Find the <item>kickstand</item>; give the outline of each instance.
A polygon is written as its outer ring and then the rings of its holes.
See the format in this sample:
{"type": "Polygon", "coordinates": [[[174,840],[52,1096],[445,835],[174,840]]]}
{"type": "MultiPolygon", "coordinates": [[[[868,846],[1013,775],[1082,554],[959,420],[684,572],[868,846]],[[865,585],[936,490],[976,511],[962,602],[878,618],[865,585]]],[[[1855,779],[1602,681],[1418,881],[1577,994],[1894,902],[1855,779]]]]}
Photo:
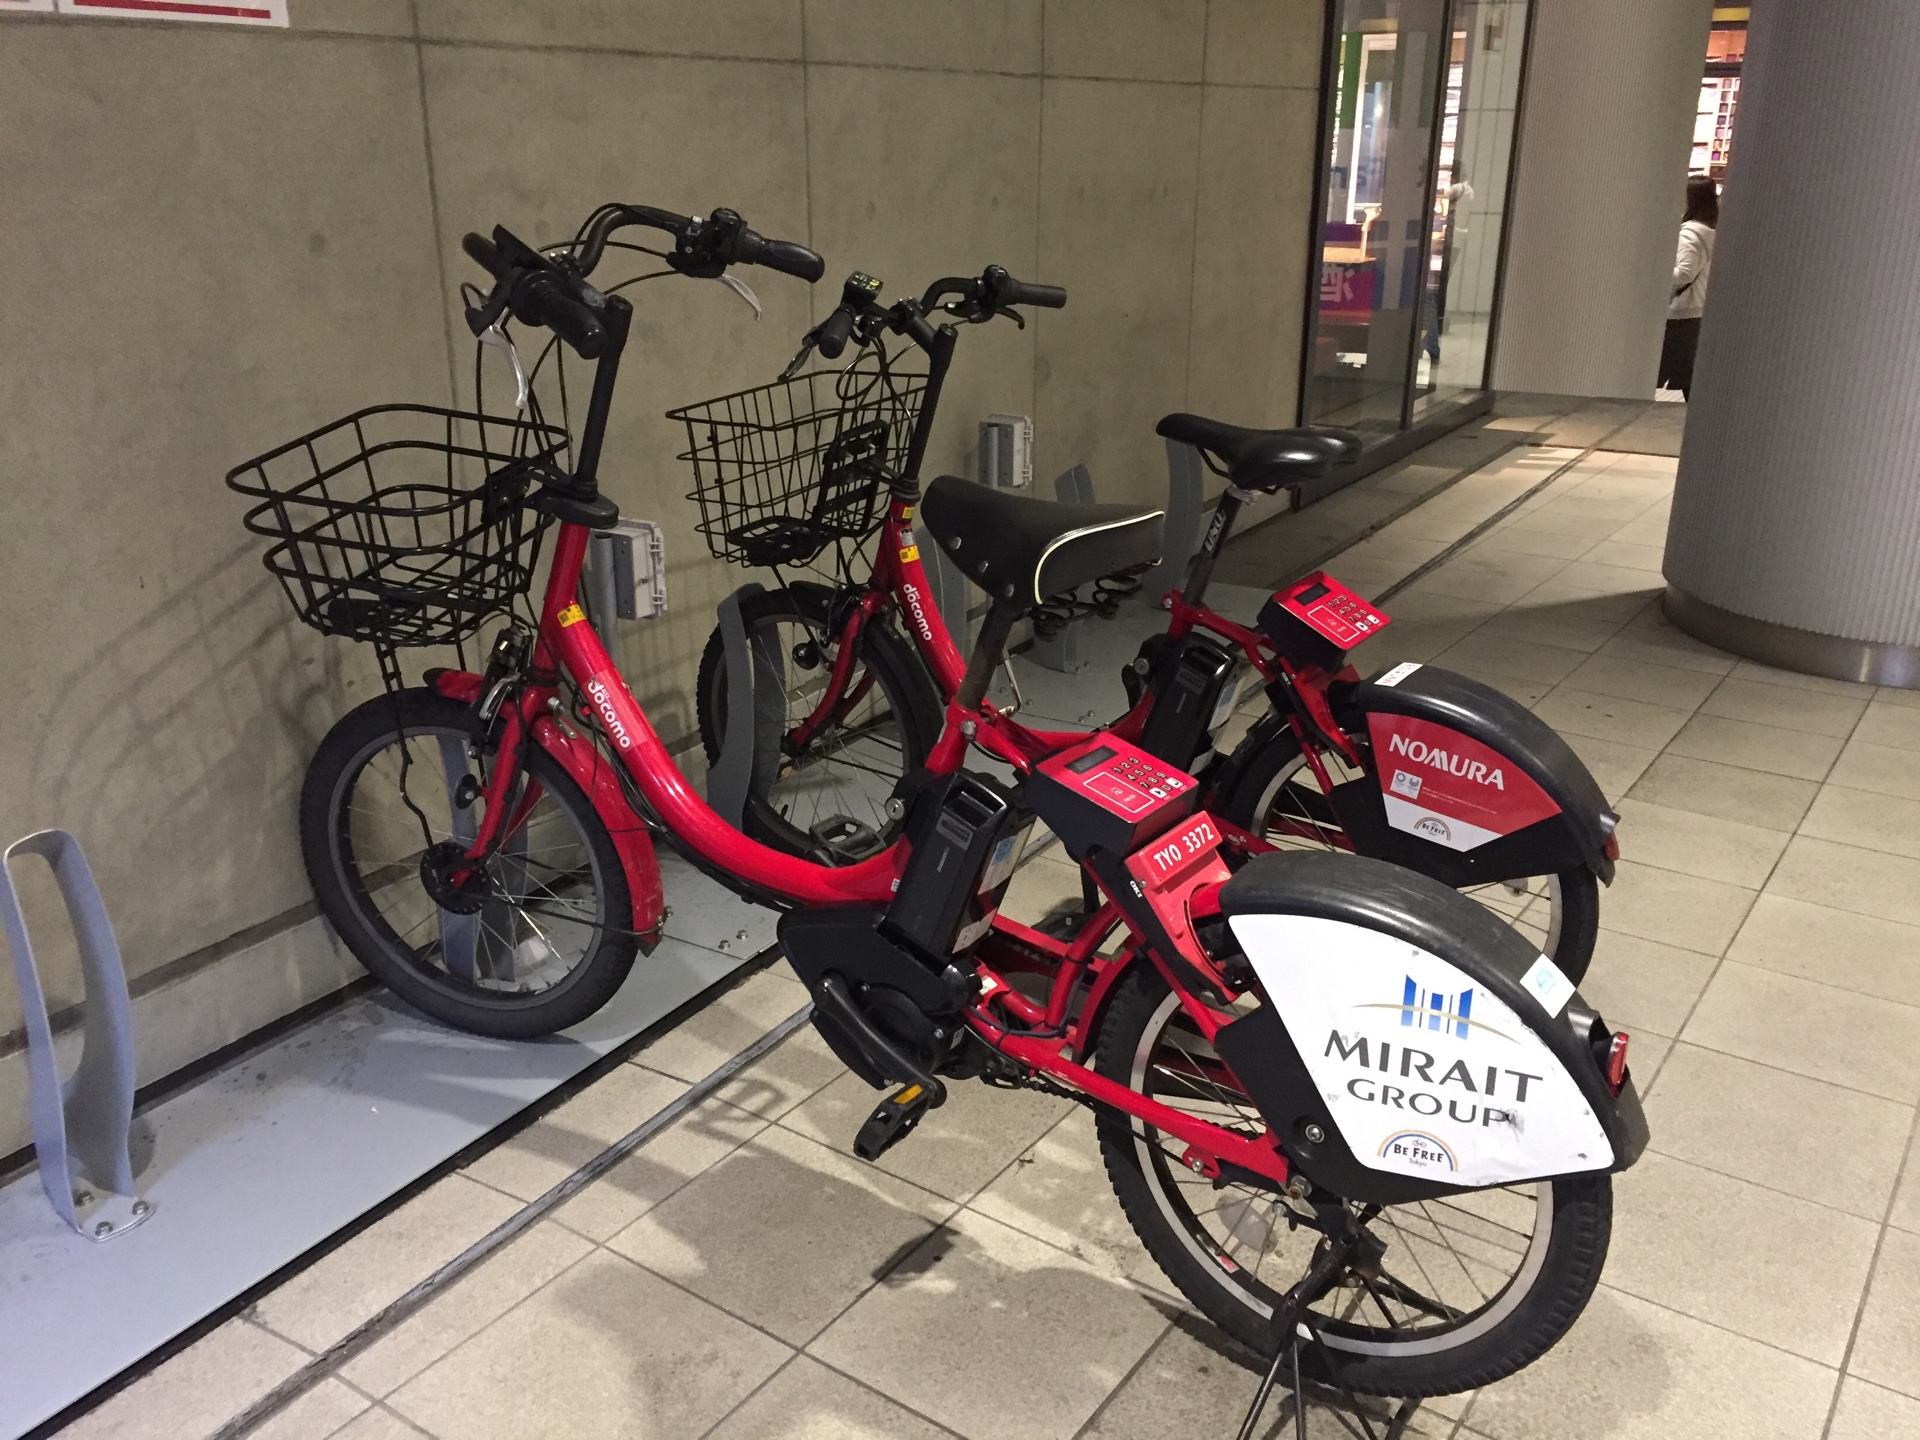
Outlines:
{"type": "MultiPolygon", "coordinates": [[[[1255,1440],[1260,1422],[1283,1366],[1290,1364],[1294,1407],[1294,1429],[1296,1440],[1307,1440],[1306,1391],[1302,1381],[1300,1356],[1303,1345],[1303,1338],[1296,1332],[1289,1344],[1278,1347],[1256,1393],[1254,1400],[1238,1434],[1237,1440],[1255,1440]]],[[[1403,1399],[1387,1419],[1385,1429],[1377,1437],[1371,1419],[1354,1392],[1341,1385],[1338,1389],[1368,1440],[1403,1440],[1421,1403],[1418,1399],[1403,1399]]],[[[1331,1357],[1315,1331],[1310,1340],[1331,1363],[1331,1357]]]]}

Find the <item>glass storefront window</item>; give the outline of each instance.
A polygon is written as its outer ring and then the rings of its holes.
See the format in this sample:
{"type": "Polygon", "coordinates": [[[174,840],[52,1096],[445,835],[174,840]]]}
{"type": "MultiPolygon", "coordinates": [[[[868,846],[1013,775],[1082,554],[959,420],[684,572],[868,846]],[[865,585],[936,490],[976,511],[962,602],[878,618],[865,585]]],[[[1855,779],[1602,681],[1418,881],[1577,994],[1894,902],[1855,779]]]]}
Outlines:
{"type": "Polygon", "coordinates": [[[1444,403],[1484,389],[1529,0],[1331,0],[1332,54],[1326,85],[1328,143],[1320,208],[1320,260],[1311,351],[1303,383],[1302,418],[1357,429],[1372,442],[1391,437],[1444,403]]]}

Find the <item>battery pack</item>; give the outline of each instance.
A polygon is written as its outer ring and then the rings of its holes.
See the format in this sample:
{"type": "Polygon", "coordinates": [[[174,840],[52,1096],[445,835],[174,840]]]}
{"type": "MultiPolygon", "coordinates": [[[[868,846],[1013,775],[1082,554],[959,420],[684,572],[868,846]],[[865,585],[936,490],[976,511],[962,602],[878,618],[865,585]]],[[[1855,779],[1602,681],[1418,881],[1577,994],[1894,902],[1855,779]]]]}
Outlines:
{"type": "Polygon", "coordinates": [[[1216,716],[1236,669],[1235,657],[1198,635],[1164,644],[1153,658],[1150,684],[1155,696],[1138,741],[1142,750],[1184,771],[1208,746],[1216,716]]]}
{"type": "Polygon", "coordinates": [[[987,932],[1017,862],[1024,834],[1032,822],[1031,813],[1010,793],[990,777],[965,771],[935,779],[920,789],[911,802],[905,831],[912,851],[886,919],[888,929],[930,957],[941,959],[968,949],[987,932]]]}

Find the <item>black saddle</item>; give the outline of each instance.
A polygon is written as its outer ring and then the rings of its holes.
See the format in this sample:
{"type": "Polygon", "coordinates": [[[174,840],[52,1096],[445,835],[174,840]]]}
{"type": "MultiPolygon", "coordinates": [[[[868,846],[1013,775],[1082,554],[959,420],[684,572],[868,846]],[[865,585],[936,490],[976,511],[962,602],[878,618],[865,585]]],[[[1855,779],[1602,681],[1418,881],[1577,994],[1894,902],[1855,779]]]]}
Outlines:
{"type": "Polygon", "coordinates": [[[1335,427],[1312,426],[1275,430],[1262,430],[1236,426],[1186,413],[1166,415],[1155,428],[1160,436],[1193,445],[1222,463],[1232,485],[1270,493],[1287,484],[1322,478],[1335,466],[1358,457],[1363,443],[1356,433],[1335,427]]]}
{"type": "Polygon", "coordinates": [[[1026,498],[951,476],[941,476],[926,487],[919,512],[926,531],[964,574],[996,600],[1015,600],[1025,608],[1100,577],[1157,561],[1161,556],[1163,511],[1111,504],[1067,505],[1026,498]]]}

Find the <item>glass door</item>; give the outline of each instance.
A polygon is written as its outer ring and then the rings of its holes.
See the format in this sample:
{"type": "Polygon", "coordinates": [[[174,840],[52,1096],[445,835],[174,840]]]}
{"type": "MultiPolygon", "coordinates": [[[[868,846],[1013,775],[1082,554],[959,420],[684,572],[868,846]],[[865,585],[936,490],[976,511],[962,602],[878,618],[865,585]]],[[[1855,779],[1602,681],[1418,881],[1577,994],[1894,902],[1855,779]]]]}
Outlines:
{"type": "Polygon", "coordinates": [[[1327,149],[1319,215],[1320,264],[1301,407],[1303,422],[1347,425],[1377,444],[1485,388],[1529,0],[1330,0],[1331,56],[1325,83],[1327,149]]]}

